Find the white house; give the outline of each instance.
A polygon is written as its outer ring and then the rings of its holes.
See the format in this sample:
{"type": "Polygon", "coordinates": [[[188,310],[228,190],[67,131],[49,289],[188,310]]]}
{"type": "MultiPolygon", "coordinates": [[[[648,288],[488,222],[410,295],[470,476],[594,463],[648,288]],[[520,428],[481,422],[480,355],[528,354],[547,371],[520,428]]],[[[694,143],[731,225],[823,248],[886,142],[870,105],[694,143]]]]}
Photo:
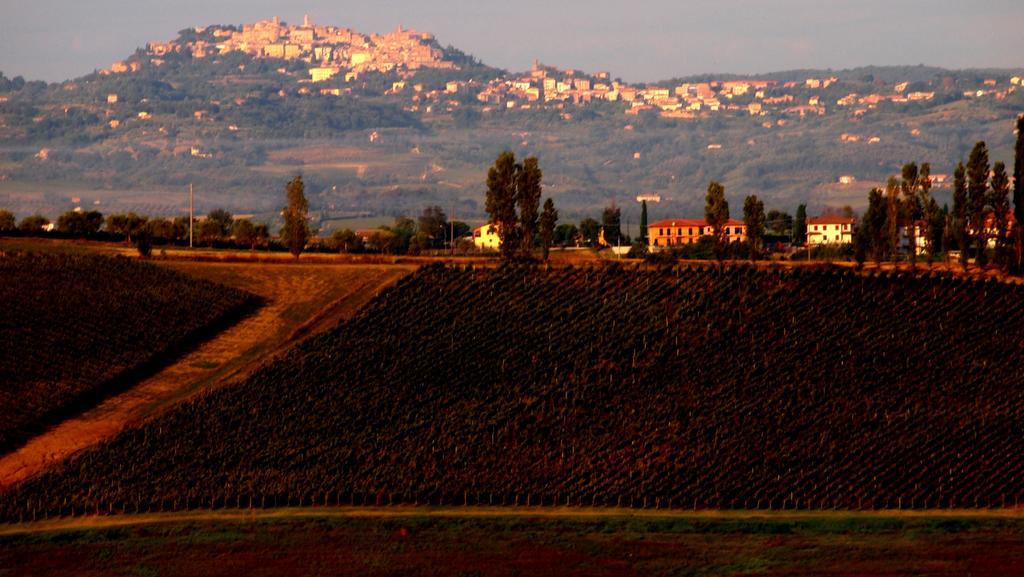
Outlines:
{"type": "Polygon", "coordinates": [[[479,249],[487,249],[496,250],[500,248],[500,239],[498,235],[498,230],[496,226],[489,224],[473,229],[473,241],[475,246],[479,249]]]}
{"type": "Polygon", "coordinates": [[[807,219],[807,246],[813,246],[843,244],[850,244],[853,240],[853,227],[855,219],[841,216],[823,216],[807,219]]]}
{"type": "MultiPolygon", "coordinates": [[[[921,221],[916,221],[913,228],[914,238],[914,243],[916,247],[915,255],[921,255],[925,254],[927,246],[927,240],[924,234],[924,223],[921,221]]],[[[905,224],[898,228],[899,240],[899,247],[900,251],[909,254],[910,244],[910,239],[908,235],[908,228],[905,224]]]]}

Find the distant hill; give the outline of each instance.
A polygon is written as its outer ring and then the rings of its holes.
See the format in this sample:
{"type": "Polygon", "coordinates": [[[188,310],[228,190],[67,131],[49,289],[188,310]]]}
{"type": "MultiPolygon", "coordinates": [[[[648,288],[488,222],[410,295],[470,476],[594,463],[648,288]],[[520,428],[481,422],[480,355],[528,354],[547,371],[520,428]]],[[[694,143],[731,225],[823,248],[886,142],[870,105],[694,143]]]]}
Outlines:
{"type": "Polygon", "coordinates": [[[376,299],[349,322],[306,343],[243,383],[204,395],[1,496],[0,513],[8,519],[74,506],[79,511],[216,507],[394,503],[543,504],[769,509],[1013,507],[1024,496],[1018,435],[1024,422],[1024,397],[1019,388],[1020,347],[1011,346],[1024,328],[1022,286],[943,277],[861,276],[847,270],[760,270],[741,266],[648,271],[618,269],[422,269],[376,299]]]}
{"type": "Polygon", "coordinates": [[[657,192],[664,197],[657,216],[698,215],[708,180],[721,180],[737,209],[746,194],[757,193],[772,207],[792,211],[798,202],[810,203],[812,211],[845,205],[863,206],[867,191],[909,161],[932,162],[934,173],[947,174],[977,140],[987,140],[994,159],[1012,160],[1013,121],[1024,108],[1021,70],[948,70],[924,66],[867,67],[848,70],[797,70],[751,76],[708,74],[643,85],[622,84],[613,75],[539,65],[520,73],[495,69],[425,33],[400,29],[387,34],[366,34],[339,27],[266,21],[240,27],[215,25],[184,30],[171,42],[153,42],[107,69],[73,80],[52,84],[0,77],[0,203],[22,216],[36,211],[52,215],[85,204],[157,214],[180,214],[185,206],[184,186],[198,184],[200,210],[223,207],[271,221],[279,208],[282,184],[296,172],[307,177],[314,213],[380,216],[416,213],[428,204],[440,204],[469,219],[483,217],[481,189],[487,166],[504,149],[540,156],[547,186],[566,220],[596,214],[608,201],[626,205],[625,218],[636,224],[639,215],[631,200],[639,192],[657,192]],[[855,185],[839,185],[839,176],[854,176],[855,185]]]}

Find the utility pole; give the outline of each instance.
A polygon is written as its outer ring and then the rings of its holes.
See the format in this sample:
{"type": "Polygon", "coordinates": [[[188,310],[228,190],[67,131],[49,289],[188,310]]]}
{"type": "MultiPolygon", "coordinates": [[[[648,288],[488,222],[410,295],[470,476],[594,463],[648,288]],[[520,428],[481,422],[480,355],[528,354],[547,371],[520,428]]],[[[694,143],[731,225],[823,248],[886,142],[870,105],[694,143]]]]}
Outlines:
{"type": "Polygon", "coordinates": [[[190,249],[193,248],[193,234],[194,212],[194,199],[193,186],[190,182],[189,189],[189,245],[190,249]]]}

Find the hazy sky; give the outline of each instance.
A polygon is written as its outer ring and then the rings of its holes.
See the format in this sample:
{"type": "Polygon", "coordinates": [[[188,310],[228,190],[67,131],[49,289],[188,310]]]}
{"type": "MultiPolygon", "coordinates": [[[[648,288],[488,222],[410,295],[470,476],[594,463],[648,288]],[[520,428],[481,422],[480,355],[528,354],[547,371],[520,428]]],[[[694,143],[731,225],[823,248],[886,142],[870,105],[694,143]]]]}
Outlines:
{"type": "Polygon", "coordinates": [[[872,64],[925,64],[949,67],[1024,67],[1024,0],[712,0],[502,0],[309,0],[305,2],[261,0],[0,0],[0,72],[51,81],[76,77],[125,57],[150,40],[171,40],[182,28],[215,23],[238,24],[278,15],[290,22],[300,22],[305,12],[316,22],[346,26],[365,32],[387,32],[401,25],[435,33],[442,44],[451,44],[497,67],[525,71],[535,58],[558,67],[608,71],[629,81],[655,80],[704,72],[754,73],[799,68],[844,68],[872,64]]]}

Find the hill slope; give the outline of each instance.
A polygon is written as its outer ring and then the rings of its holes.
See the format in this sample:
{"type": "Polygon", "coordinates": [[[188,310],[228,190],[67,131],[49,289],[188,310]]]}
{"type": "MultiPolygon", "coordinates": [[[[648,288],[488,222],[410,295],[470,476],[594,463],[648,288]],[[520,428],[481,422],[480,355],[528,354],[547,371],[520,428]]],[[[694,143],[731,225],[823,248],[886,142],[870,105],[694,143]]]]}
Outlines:
{"type": "Polygon", "coordinates": [[[62,415],[75,412],[142,376],[172,355],[228,323],[252,305],[253,297],[243,292],[128,259],[86,255],[11,253],[0,256],[0,371],[0,453],[10,450],[62,415]]]}
{"type": "Polygon", "coordinates": [[[1013,505],[1024,493],[1018,438],[1024,425],[1024,391],[1020,387],[1024,301],[1021,287],[946,278],[860,277],[848,272],[763,271],[741,268],[641,272],[612,269],[472,271],[428,268],[403,281],[338,330],[316,337],[240,386],[218,390],[2,496],[2,510],[9,516],[72,504],[87,509],[206,506],[252,502],[258,505],[337,502],[552,503],[703,507],[945,507],[1013,505]]]}
{"type": "MultiPolygon", "coordinates": [[[[181,215],[187,207],[184,188],[195,182],[200,211],[221,207],[271,220],[277,217],[280,186],[296,173],[303,173],[316,219],[334,214],[378,215],[415,214],[431,203],[453,208],[465,219],[484,216],[480,192],[488,164],[504,149],[541,158],[546,187],[567,220],[592,215],[611,199],[627,207],[625,221],[638,221],[631,202],[638,192],[659,192],[665,218],[700,212],[708,180],[722,181],[736,207],[747,194],[757,194],[772,207],[790,211],[807,202],[813,212],[845,205],[864,206],[867,192],[911,161],[932,163],[933,175],[950,174],[979,139],[988,142],[993,159],[1012,161],[1013,122],[1024,106],[1019,70],[946,70],[928,67],[870,67],[844,71],[802,70],[752,76],[708,75],[633,86],[605,76],[544,66],[532,71],[508,72],[488,67],[464,53],[406,31],[378,38],[380,45],[401,48],[351,59],[364,34],[343,42],[325,68],[323,47],[300,43],[315,52],[282,57],[240,38],[260,31],[214,26],[183,30],[174,41],[150,43],[114,68],[61,83],[48,84],[0,77],[0,204],[24,217],[38,210],[51,217],[83,204],[156,215],[181,215]],[[435,55],[423,65],[390,67],[421,49],[435,55]],[[839,176],[855,176],[855,186],[839,186],[839,176]],[[334,74],[313,82],[313,72],[334,74]]],[[[340,30],[330,27],[316,32],[323,43],[340,30]]],[[[948,201],[949,186],[936,186],[940,201],[948,201]]]]}

